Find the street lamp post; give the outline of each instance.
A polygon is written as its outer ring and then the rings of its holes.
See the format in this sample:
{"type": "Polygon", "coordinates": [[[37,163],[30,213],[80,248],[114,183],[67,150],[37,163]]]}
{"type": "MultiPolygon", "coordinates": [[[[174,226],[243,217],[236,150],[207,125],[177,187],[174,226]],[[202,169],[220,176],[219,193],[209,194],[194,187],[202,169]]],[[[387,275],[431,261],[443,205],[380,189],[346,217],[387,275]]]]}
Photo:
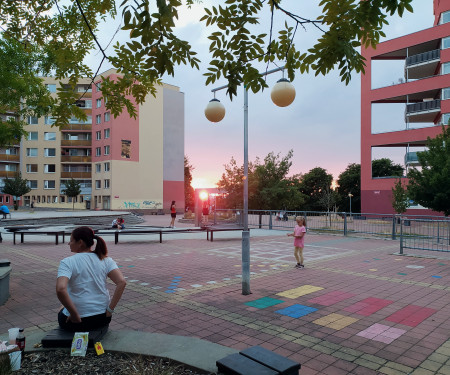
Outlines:
{"type": "Polygon", "coordinates": [[[352,205],[351,205],[353,194],[349,193],[348,195],[349,199],[350,213],[350,217],[352,217],[352,205]]]}
{"type": "MultiPolygon", "coordinates": [[[[244,175],[243,198],[243,221],[242,244],[242,294],[247,295],[251,294],[250,287],[250,237],[248,227],[248,89],[244,85],[244,175]]],[[[274,103],[279,106],[283,107],[291,104],[295,97],[295,90],[291,83],[286,79],[282,78],[277,83],[272,90],[271,96],[274,103]]],[[[222,120],[225,114],[225,109],[218,100],[214,98],[209,103],[205,111],[205,115],[211,122],[218,122],[222,120]]],[[[283,70],[284,66],[260,74],[264,76],[283,70]]],[[[228,84],[211,90],[213,93],[228,88],[228,84]]]]}

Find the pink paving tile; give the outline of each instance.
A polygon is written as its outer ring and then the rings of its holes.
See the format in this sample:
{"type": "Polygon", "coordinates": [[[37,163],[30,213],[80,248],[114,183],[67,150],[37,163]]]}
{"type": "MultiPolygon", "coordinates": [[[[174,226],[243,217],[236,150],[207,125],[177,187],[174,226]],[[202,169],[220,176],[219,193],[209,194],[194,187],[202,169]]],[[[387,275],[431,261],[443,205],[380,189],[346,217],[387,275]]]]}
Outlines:
{"type": "Polygon", "coordinates": [[[336,291],[334,291],[324,295],[308,300],[307,302],[321,305],[326,306],[330,306],[334,304],[352,297],[356,295],[354,294],[336,291]]]}
{"type": "Polygon", "coordinates": [[[418,306],[413,305],[409,305],[386,318],[387,321],[389,321],[413,327],[415,327],[429,317],[434,314],[437,310],[429,308],[418,306]]]}
{"type": "Polygon", "coordinates": [[[388,327],[388,326],[376,323],[369,327],[365,330],[362,332],[368,332],[372,333],[379,334],[385,331],[388,327]]]}
{"type": "Polygon", "coordinates": [[[389,344],[402,335],[407,331],[400,329],[391,327],[377,323],[358,333],[356,335],[384,343],[389,344]]]}
{"type": "Polygon", "coordinates": [[[344,310],[350,312],[359,314],[365,316],[369,316],[386,306],[390,305],[393,301],[382,299],[374,298],[372,297],[358,302],[345,308],[344,310]]]}

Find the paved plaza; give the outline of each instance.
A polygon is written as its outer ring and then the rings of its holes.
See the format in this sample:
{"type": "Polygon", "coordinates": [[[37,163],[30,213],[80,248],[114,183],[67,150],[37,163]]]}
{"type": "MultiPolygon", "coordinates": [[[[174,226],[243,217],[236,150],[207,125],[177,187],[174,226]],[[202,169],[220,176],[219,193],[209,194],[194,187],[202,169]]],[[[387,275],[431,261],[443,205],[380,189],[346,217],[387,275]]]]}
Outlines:
{"type": "MultiPolygon", "coordinates": [[[[110,326],[111,333],[125,330],[192,337],[237,350],[259,345],[302,364],[300,374],[365,374],[450,374],[450,258],[422,258],[395,255],[399,248],[399,241],[355,238],[338,236],[307,234],[305,251],[305,269],[294,269],[293,240],[286,236],[286,232],[251,229],[251,295],[241,295],[241,241],[239,231],[214,234],[214,242],[207,241],[204,233],[190,233],[165,236],[161,245],[158,238],[149,236],[124,236],[116,246],[112,237],[106,237],[110,255],[118,264],[129,283],[117,308],[110,326]]],[[[12,267],[10,285],[11,297],[0,309],[0,333],[6,333],[11,326],[23,326],[26,332],[47,331],[55,326],[57,310],[60,304],[55,295],[55,285],[57,268],[61,259],[71,254],[67,243],[55,245],[51,238],[29,238],[22,244],[13,245],[10,234],[3,234],[4,241],[0,246],[0,258],[10,259],[12,267]]],[[[145,217],[146,222],[170,220],[166,217],[145,217]]]]}

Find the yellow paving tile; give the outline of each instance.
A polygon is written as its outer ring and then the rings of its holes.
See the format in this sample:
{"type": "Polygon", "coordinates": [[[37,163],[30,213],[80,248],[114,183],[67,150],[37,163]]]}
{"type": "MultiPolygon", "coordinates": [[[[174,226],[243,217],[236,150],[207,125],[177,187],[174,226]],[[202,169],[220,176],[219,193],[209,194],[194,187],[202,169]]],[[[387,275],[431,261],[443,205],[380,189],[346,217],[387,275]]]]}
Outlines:
{"type": "Polygon", "coordinates": [[[351,324],[359,320],[354,318],[349,317],[339,314],[333,313],[326,316],[313,321],[313,323],[337,330],[338,330],[342,329],[351,324]]]}
{"type": "Polygon", "coordinates": [[[333,313],[331,314],[330,314],[321,318],[314,320],[313,323],[316,324],[324,326],[326,326],[331,323],[344,317],[343,315],[333,313]]]}
{"type": "Polygon", "coordinates": [[[300,287],[292,289],[282,292],[278,293],[277,295],[288,298],[294,299],[299,297],[305,295],[324,289],[325,288],[309,285],[305,285],[300,287]]]}
{"type": "Polygon", "coordinates": [[[341,319],[334,322],[331,322],[327,327],[337,330],[338,330],[342,329],[355,322],[359,320],[359,319],[348,317],[341,319]]]}
{"type": "Polygon", "coordinates": [[[376,269],[369,269],[369,271],[376,272],[378,270],[376,269]]]}

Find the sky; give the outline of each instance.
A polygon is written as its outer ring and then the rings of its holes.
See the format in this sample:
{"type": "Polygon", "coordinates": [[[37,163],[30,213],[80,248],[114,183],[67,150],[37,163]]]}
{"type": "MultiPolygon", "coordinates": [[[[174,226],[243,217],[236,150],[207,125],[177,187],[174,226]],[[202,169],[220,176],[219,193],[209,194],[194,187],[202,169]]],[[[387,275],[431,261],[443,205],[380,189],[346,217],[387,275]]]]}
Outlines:
{"type": "MultiPolygon", "coordinates": [[[[249,92],[249,139],[248,143],[249,160],[262,159],[271,152],[285,156],[289,150],[293,150],[292,166],[289,175],[307,172],[316,167],[322,167],[335,178],[351,163],[360,163],[360,76],[354,72],[350,84],[346,86],[335,71],[324,77],[298,73],[293,83],[296,90],[296,99],[289,107],[281,108],[274,105],[270,98],[270,89],[282,76],[281,72],[267,76],[268,89],[258,93],[249,92]]],[[[207,36],[212,30],[199,21],[203,6],[220,3],[218,0],[204,0],[203,4],[181,13],[176,34],[189,41],[202,62],[200,71],[185,67],[176,68],[174,77],[163,77],[164,82],[178,86],[185,95],[185,154],[193,168],[193,188],[214,187],[224,171],[224,165],[229,163],[232,157],[242,166],[243,160],[244,141],[243,134],[243,88],[238,89],[238,95],[231,103],[224,90],[215,93],[226,109],[225,119],[218,123],[211,123],[204,117],[204,109],[213,96],[211,89],[224,85],[225,81],[206,86],[203,74],[207,68],[209,44],[207,36]]],[[[433,0],[413,0],[414,13],[406,13],[402,18],[394,17],[389,19],[389,25],[384,28],[387,40],[434,26],[433,0]]],[[[320,13],[319,0],[302,1],[294,0],[283,0],[283,7],[304,18],[315,19],[320,13]]],[[[319,34],[314,28],[299,29],[295,40],[296,48],[303,50],[313,45],[319,34]]],[[[378,69],[374,68],[373,84],[377,87],[388,85],[393,81],[397,81],[400,76],[394,76],[391,69],[378,69]]],[[[257,33],[268,32],[269,18],[262,18],[257,33]]],[[[278,15],[275,19],[275,26],[284,22],[284,18],[278,15]]],[[[393,155],[392,160],[401,163],[401,155],[393,155]]],[[[266,65],[256,66],[261,71],[265,71],[266,65]]],[[[107,34],[103,43],[107,44],[107,34]]],[[[395,71],[402,73],[401,67],[395,71]]]]}

